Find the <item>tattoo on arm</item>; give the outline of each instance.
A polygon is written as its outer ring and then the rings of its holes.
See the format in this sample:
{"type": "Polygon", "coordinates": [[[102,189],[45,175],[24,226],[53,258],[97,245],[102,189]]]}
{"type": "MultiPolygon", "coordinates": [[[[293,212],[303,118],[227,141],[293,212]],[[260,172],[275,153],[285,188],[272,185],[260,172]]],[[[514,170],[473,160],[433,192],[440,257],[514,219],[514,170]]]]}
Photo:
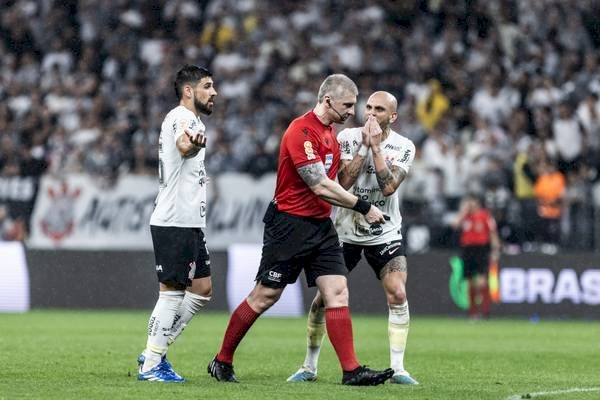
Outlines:
{"type": "Polygon", "coordinates": [[[378,184],[382,191],[391,186],[391,189],[395,190],[399,185],[406,177],[406,172],[402,169],[396,166],[392,166],[391,169],[387,168],[383,170],[376,171],[376,176],[378,184]]]}
{"type": "Polygon", "coordinates": [[[350,178],[354,180],[357,178],[360,173],[360,171],[362,167],[363,161],[359,159],[359,162],[355,162],[354,159],[349,163],[341,170],[340,169],[340,174],[346,175],[350,178]]]}
{"type": "Polygon", "coordinates": [[[316,185],[324,179],[327,179],[327,176],[325,172],[324,166],[322,162],[316,162],[297,168],[297,171],[306,184],[311,187],[316,185]]]}
{"type": "Polygon", "coordinates": [[[407,272],[407,262],[405,256],[398,256],[389,261],[382,269],[380,272],[380,278],[382,278],[387,274],[393,272],[407,272]]]}
{"type": "Polygon", "coordinates": [[[365,158],[355,156],[353,160],[347,163],[342,164],[342,167],[338,173],[339,182],[345,189],[349,189],[356,181],[361,172],[364,162],[365,158]]]}

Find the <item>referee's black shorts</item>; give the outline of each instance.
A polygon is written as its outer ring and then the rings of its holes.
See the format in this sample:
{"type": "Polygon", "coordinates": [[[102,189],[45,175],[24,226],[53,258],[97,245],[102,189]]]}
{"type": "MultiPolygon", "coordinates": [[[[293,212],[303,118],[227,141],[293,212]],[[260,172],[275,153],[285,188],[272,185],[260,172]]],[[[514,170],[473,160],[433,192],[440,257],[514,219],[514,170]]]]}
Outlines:
{"type": "Polygon", "coordinates": [[[191,286],[192,280],[207,277],[211,275],[209,255],[204,234],[200,228],[174,227],[167,227],[150,225],[156,264],[156,271],[159,282],[170,285],[176,285],[191,286]]]}
{"type": "Polygon", "coordinates": [[[481,246],[462,246],[462,256],[464,268],[463,269],[463,274],[465,278],[470,278],[476,275],[484,275],[488,273],[490,261],[490,255],[491,249],[490,245],[483,245],[481,246]]]}
{"type": "Polygon", "coordinates": [[[320,219],[297,216],[278,211],[275,204],[271,202],[263,220],[265,222],[262,254],[260,266],[255,280],[266,286],[274,288],[281,288],[296,281],[300,273],[304,269],[307,281],[309,287],[315,286],[317,277],[324,275],[346,275],[347,271],[345,267],[342,252],[337,233],[330,218],[320,219]]]}

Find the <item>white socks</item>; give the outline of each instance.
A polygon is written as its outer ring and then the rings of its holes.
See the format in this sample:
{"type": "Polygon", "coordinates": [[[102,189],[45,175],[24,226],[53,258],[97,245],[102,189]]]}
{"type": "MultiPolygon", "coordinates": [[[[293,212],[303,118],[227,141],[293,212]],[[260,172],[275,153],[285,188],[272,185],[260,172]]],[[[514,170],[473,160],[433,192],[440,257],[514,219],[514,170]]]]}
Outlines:
{"type": "Polygon", "coordinates": [[[207,297],[196,294],[189,291],[186,291],[178,310],[175,315],[173,324],[171,328],[171,332],[168,338],[168,345],[171,345],[181,333],[195,314],[207,303],[210,301],[211,297],[207,297]]]}
{"type": "Polygon", "coordinates": [[[307,327],[307,350],[305,360],[303,364],[303,367],[315,373],[317,372],[318,362],[320,351],[325,333],[325,308],[323,307],[316,308],[313,303],[310,308],[308,316],[307,327]]]}
{"type": "Polygon", "coordinates": [[[404,365],[403,363],[409,327],[409,311],[408,302],[406,301],[402,304],[389,304],[388,332],[390,347],[390,354],[391,368],[393,368],[396,374],[404,372],[404,365]]]}
{"type": "Polygon", "coordinates": [[[142,372],[146,372],[160,363],[162,356],[166,353],[168,345],[168,340],[174,320],[176,314],[184,297],[184,291],[161,291],[148,323],[148,336],[146,348],[144,352],[145,361],[142,367],[142,372]]]}

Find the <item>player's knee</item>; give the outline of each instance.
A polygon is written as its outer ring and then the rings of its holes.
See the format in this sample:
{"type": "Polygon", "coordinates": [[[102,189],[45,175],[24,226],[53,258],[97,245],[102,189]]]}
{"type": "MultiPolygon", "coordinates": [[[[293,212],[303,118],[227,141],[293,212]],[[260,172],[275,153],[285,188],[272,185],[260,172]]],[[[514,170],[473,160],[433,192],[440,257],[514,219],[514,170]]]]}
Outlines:
{"type": "Polygon", "coordinates": [[[281,295],[282,291],[278,291],[267,289],[261,290],[253,290],[253,291],[248,298],[249,303],[253,309],[262,313],[270,308],[274,304],[278,301],[281,295]]]}
{"type": "Polygon", "coordinates": [[[193,293],[199,296],[201,296],[210,300],[213,294],[212,287],[207,287],[209,288],[196,289],[188,290],[193,293]]]}
{"type": "Polygon", "coordinates": [[[322,292],[324,304],[327,307],[339,307],[348,305],[349,295],[347,286],[343,285],[344,286],[338,286],[331,288],[323,293],[322,292]]]}
{"type": "Polygon", "coordinates": [[[406,294],[404,287],[400,286],[391,289],[387,291],[387,299],[389,304],[401,304],[405,303],[407,299],[406,294]]]}

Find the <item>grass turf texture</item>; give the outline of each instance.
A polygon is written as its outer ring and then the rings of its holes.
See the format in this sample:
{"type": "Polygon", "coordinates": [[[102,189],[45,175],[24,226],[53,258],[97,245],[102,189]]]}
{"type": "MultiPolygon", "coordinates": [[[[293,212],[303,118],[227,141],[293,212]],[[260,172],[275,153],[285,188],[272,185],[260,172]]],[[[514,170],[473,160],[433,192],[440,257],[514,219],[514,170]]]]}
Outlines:
{"type": "MultiPolygon", "coordinates": [[[[240,385],[215,382],[206,372],[206,366],[218,349],[229,316],[223,313],[204,313],[197,316],[169,352],[169,358],[178,373],[190,380],[183,384],[167,384],[136,381],[136,359],[145,344],[145,328],[149,312],[49,311],[36,310],[25,314],[0,314],[0,399],[311,399],[499,399],[505,399],[509,396],[573,388],[600,387],[600,322],[544,321],[534,324],[524,320],[496,320],[474,323],[462,319],[413,317],[405,365],[421,385],[411,387],[387,384],[370,388],[346,387],[340,384],[341,372],[332,347],[326,340],[321,356],[318,382],[288,384],[285,379],[298,368],[304,358],[305,340],[305,318],[260,318],[238,349],[234,363],[240,385]]],[[[360,362],[381,369],[389,365],[386,317],[354,315],[355,344],[360,362]]],[[[541,396],[533,395],[537,399],[599,399],[600,391],[541,396]]]]}

